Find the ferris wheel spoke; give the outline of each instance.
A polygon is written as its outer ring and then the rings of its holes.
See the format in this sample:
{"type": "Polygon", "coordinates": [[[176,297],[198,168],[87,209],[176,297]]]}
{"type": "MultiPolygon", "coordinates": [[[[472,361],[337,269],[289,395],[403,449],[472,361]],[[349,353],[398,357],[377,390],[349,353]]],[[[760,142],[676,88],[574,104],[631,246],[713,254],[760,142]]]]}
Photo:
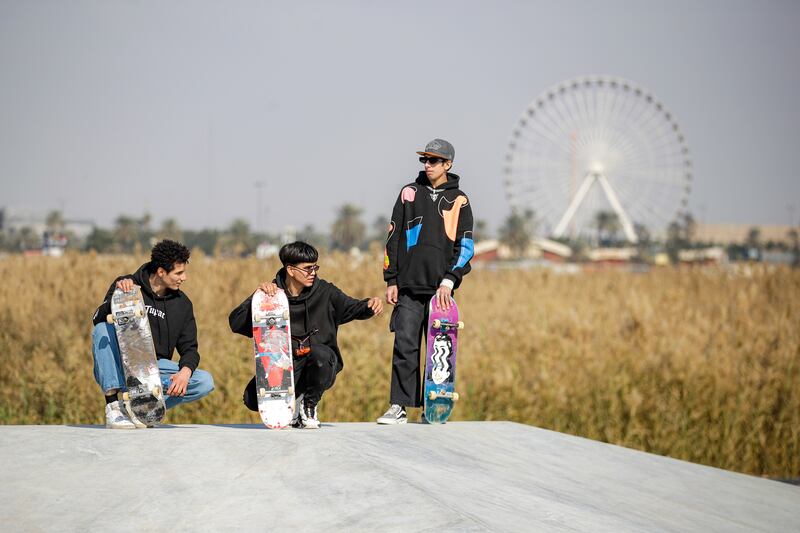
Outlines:
{"type": "MultiPolygon", "coordinates": [[[[516,145],[527,144],[534,144],[532,145],[542,144],[535,141],[537,137],[546,141],[546,145],[554,148],[565,156],[569,156],[569,151],[565,144],[554,137],[548,132],[544,130],[536,129],[531,128],[531,132],[536,136],[521,135],[515,140],[514,144],[516,149],[516,145]]],[[[525,148],[522,148],[521,151],[529,151],[525,148]]]]}
{"type": "Polygon", "coordinates": [[[564,120],[557,106],[552,103],[540,107],[541,118],[542,116],[550,134],[549,138],[555,142],[560,144],[564,142],[564,139],[568,139],[572,132],[571,130],[573,123],[569,120],[564,120]]]}

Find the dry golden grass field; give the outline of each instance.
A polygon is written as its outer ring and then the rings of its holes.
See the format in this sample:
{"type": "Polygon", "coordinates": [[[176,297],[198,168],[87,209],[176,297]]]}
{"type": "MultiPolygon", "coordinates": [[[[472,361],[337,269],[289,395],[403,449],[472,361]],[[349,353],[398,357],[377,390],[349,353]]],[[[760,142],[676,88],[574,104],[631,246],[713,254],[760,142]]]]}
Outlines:
{"type": "MultiPolygon", "coordinates": [[[[562,276],[548,271],[482,270],[471,272],[457,296],[467,328],[460,334],[457,387],[461,395],[453,420],[511,420],[732,470],[779,477],[800,477],[800,271],[760,269],[744,274],[728,270],[656,271],[646,274],[610,272],[562,276]]],[[[71,255],[58,259],[8,256],[0,260],[0,424],[75,423],[98,424],[103,421],[103,398],[93,378],[90,345],[91,316],[114,276],[134,271],[145,258],[71,255]]],[[[250,340],[229,332],[227,313],[277,270],[276,261],[213,259],[194,254],[184,289],[193,301],[199,329],[201,367],[213,373],[217,389],[205,400],[168,412],[166,423],[258,423],[258,417],[241,406],[241,392],[253,370],[250,340]]],[[[339,331],[346,367],[319,406],[322,421],[373,421],[387,407],[392,338],[388,330],[388,311],[373,320],[348,324],[339,331]]],[[[320,275],[357,298],[384,294],[379,258],[358,263],[343,255],[322,258],[320,275]]]]}

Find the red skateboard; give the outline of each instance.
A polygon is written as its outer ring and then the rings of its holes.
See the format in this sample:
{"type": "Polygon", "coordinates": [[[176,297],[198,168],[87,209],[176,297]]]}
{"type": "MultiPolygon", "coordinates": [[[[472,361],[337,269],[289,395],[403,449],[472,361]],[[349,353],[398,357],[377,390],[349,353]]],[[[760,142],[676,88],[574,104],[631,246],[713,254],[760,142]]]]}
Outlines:
{"type": "Polygon", "coordinates": [[[279,290],[272,298],[259,289],[253,296],[251,305],[254,348],[256,367],[256,388],[259,413],[264,424],[270,429],[281,429],[290,425],[295,406],[294,385],[288,301],[283,290],[279,290]]]}

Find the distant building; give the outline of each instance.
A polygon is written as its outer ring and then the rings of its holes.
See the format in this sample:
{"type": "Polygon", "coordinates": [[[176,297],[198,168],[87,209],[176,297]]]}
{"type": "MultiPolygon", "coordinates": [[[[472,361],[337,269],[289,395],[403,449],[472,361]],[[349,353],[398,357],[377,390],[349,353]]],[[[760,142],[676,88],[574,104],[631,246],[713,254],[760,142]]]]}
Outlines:
{"type": "Polygon", "coordinates": [[[91,234],[95,227],[95,223],[91,220],[67,219],[63,220],[62,235],[49,234],[46,222],[46,213],[35,212],[31,210],[6,208],[2,210],[2,215],[0,219],[0,231],[8,233],[19,232],[24,228],[28,227],[36,234],[42,236],[46,248],[63,248],[66,244],[65,235],[71,234],[79,241],[83,241],[91,234]]]}
{"type": "Polygon", "coordinates": [[[276,245],[266,242],[262,242],[257,246],[255,255],[258,260],[266,259],[271,257],[275,257],[278,255],[279,249],[276,245]]]}
{"type": "Polygon", "coordinates": [[[700,266],[720,264],[727,262],[728,257],[725,251],[722,247],[708,247],[710,248],[681,250],[678,253],[679,262],[684,265],[696,265],[700,266]]]}
{"type": "Polygon", "coordinates": [[[759,240],[764,243],[770,242],[790,244],[788,234],[793,229],[799,229],[788,225],[731,224],[696,224],[693,237],[695,241],[700,242],[714,243],[719,245],[740,244],[746,242],[751,231],[754,227],[759,230],[759,240]]]}
{"type": "Polygon", "coordinates": [[[598,266],[614,266],[627,264],[633,261],[638,252],[636,248],[632,247],[626,247],[622,248],[598,248],[589,250],[586,255],[591,263],[598,266]]]}
{"type": "Polygon", "coordinates": [[[793,265],[796,259],[794,253],[790,251],[764,251],[761,258],[764,263],[774,264],[793,265]]]}
{"type": "MultiPolygon", "coordinates": [[[[558,263],[567,261],[572,255],[571,249],[566,245],[546,239],[535,238],[523,255],[524,259],[542,260],[550,262],[558,263]]],[[[474,251],[473,262],[490,262],[498,260],[506,260],[517,259],[516,255],[512,252],[510,248],[496,240],[493,239],[480,241],[475,244],[474,251]]]]}

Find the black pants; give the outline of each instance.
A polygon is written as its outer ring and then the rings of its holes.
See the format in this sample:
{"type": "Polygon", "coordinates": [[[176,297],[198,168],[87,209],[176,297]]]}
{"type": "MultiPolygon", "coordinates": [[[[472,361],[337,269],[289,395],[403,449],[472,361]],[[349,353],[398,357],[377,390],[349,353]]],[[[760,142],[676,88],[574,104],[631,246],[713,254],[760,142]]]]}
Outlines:
{"type": "MultiPolygon", "coordinates": [[[[341,369],[337,368],[337,358],[335,353],[330,347],[320,344],[312,344],[310,353],[305,356],[293,356],[295,394],[298,398],[302,393],[306,402],[316,405],[319,401],[323,393],[334,385],[337,372],[341,369]]],[[[255,375],[246,386],[243,395],[243,402],[250,411],[258,411],[255,375]]]]}
{"type": "Polygon", "coordinates": [[[390,320],[390,331],[395,332],[392,367],[392,373],[390,395],[390,403],[410,407],[421,407],[421,373],[424,365],[421,365],[421,341],[427,330],[428,305],[432,295],[415,295],[405,292],[400,292],[390,320]]]}

